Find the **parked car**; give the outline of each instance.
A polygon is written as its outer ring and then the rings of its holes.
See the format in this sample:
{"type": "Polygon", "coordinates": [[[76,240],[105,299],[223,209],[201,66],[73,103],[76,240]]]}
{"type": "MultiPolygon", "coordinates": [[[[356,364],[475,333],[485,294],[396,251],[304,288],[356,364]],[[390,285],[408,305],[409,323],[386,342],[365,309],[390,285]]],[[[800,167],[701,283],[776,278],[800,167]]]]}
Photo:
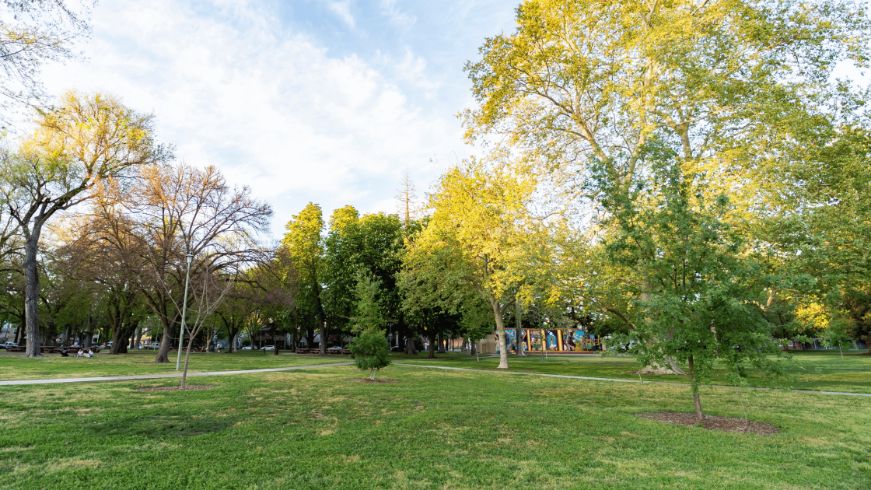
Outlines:
{"type": "Polygon", "coordinates": [[[268,345],[261,347],[261,349],[259,350],[266,351],[275,351],[276,348],[275,345],[268,345]]]}
{"type": "Polygon", "coordinates": [[[17,348],[18,346],[17,342],[11,341],[7,341],[1,344],[0,343],[0,348],[5,349],[13,348],[17,348]]]}
{"type": "Polygon", "coordinates": [[[248,345],[241,347],[241,350],[253,350],[253,347],[251,345],[248,345]]]}
{"type": "Polygon", "coordinates": [[[341,353],[343,352],[343,348],[340,346],[333,346],[326,349],[326,351],[330,353],[341,353]]]}

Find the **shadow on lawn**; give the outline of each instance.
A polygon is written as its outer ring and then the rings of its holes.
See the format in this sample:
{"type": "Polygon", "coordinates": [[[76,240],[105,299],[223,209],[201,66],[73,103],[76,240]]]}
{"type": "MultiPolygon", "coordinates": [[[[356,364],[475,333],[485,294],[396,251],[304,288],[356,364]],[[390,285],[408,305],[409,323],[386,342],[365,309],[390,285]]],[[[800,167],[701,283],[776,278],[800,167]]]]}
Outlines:
{"type": "Polygon", "coordinates": [[[137,436],[157,439],[166,437],[193,436],[220,432],[230,428],[236,423],[235,418],[225,416],[169,414],[146,417],[138,416],[120,417],[89,424],[88,429],[107,437],[128,436],[137,436]]]}

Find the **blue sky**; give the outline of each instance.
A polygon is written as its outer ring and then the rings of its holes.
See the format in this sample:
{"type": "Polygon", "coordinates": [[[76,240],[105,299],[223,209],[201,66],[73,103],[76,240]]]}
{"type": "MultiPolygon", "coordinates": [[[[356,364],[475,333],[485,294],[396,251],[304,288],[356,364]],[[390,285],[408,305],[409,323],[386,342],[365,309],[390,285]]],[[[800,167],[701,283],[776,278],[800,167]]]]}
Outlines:
{"type": "Polygon", "coordinates": [[[93,34],[79,46],[82,55],[71,61],[46,67],[44,80],[50,93],[58,95],[69,89],[112,93],[137,110],[154,113],[160,141],[175,145],[177,159],[196,165],[215,164],[234,184],[250,186],[257,197],[270,203],[275,211],[271,232],[278,239],[287,220],[309,201],[321,203],[327,216],[336,207],[351,203],[364,212],[397,210],[397,196],[404,173],[409,172],[421,198],[445,169],[475,150],[464,144],[457,113],[472,103],[463,64],[474,56],[485,37],[513,29],[515,2],[507,0],[300,0],[104,1],[98,3],[92,14],[93,34]]]}

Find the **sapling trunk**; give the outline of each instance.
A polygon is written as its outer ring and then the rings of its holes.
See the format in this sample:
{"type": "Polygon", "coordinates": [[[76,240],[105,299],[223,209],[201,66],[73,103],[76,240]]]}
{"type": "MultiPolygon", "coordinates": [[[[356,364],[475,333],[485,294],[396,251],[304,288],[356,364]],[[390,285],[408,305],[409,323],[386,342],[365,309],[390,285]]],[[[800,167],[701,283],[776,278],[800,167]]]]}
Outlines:
{"type": "Polygon", "coordinates": [[[186,387],[186,380],[188,372],[190,353],[191,353],[192,345],[195,335],[191,334],[188,344],[186,348],[183,371],[180,383],[180,389],[184,390],[186,387]]]}
{"type": "Polygon", "coordinates": [[[691,380],[691,387],[695,411],[696,416],[699,422],[703,422],[705,417],[704,415],[700,398],[699,387],[699,381],[698,374],[695,368],[693,355],[688,357],[688,365],[692,379],[691,380]]]}

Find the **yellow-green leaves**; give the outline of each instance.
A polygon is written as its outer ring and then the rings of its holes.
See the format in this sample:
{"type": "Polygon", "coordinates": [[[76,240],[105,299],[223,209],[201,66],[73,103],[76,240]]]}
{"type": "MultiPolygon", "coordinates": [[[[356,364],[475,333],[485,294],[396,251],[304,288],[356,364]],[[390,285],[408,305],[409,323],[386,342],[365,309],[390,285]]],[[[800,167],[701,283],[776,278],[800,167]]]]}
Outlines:
{"type": "Polygon", "coordinates": [[[536,236],[535,230],[537,226],[528,209],[535,187],[535,181],[529,174],[522,174],[503,164],[488,164],[478,161],[471,161],[463,166],[452,169],[441,180],[438,191],[431,197],[432,217],[414,246],[434,251],[447,246],[456,247],[476,279],[477,285],[488,300],[500,302],[512,295],[524,284],[529,271],[529,258],[536,236]]]}

